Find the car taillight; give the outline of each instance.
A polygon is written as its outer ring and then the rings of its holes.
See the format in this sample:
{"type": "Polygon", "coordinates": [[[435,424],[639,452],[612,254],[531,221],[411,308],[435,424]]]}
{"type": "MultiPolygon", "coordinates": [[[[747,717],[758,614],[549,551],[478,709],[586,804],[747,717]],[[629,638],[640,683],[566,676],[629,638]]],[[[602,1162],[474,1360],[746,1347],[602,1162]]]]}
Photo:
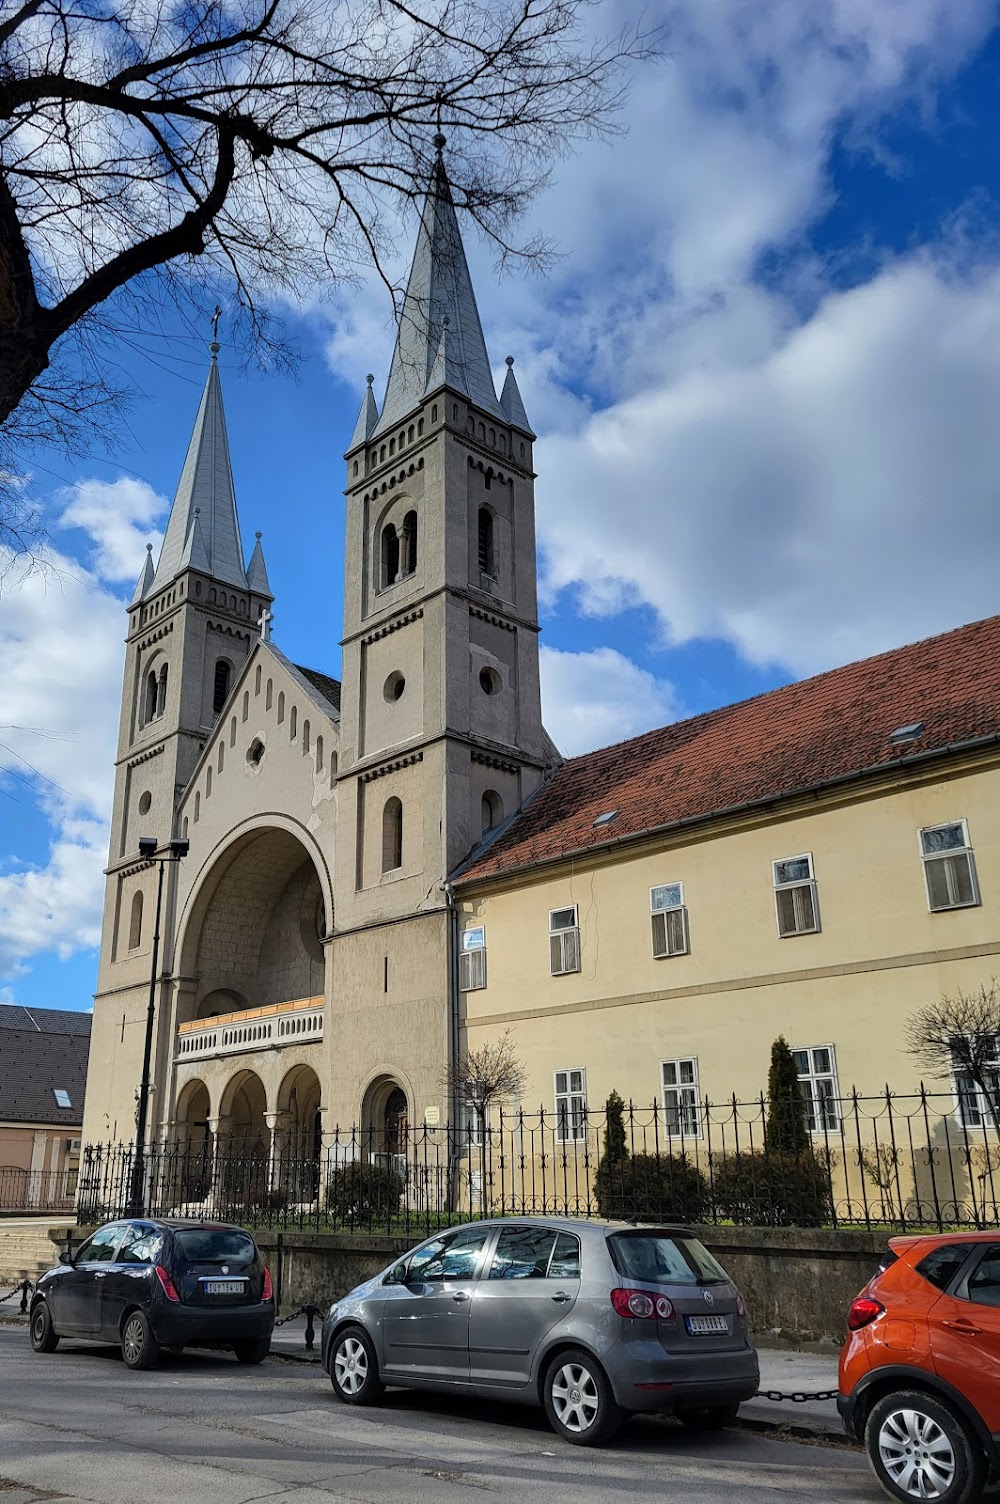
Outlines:
{"type": "Polygon", "coordinates": [[[741,1295],[737,1291],[736,1299],[738,1315],[742,1318],[745,1318],[746,1314],[746,1308],[745,1303],[741,1295]]]}
{"type": "Polygon", "coordinates": [[[180,1298],[169,1273],[164,1267],[158,1265],[155,1269],[155,1273],[162,1289],[167,1299],[173,1302],[179,1303],[180,1298]]]}
{"type": "Polygon", "coordinates": [[[858,1297],[853,1301],[848,1313],[847,1320],[848,1330],[855,1331],[864,1327],[872,1322],[884,1313],[885,1308],[881,1303],[871,1297],[862,1295],[858,1297]]]}
{"type": "Polygon", "coordinates": [[[265,1265],[263,1272],[263,1283],[261,1299],[264,1302],[272,1301],[273,1295],[272,1282],[269,1270],[265,1265]]]}
{"type": "Polygon", "coordinates": [[[655,1297],[647,1292],[624,1288],[616,1288],[611,1291],[611,1302],[616,1312],[621,1316],[640,1319],[651,1319],[657,1317],[668,1319],[674,1315],[674,1309],[670,1301],[664,1296],[655,1297]]]}

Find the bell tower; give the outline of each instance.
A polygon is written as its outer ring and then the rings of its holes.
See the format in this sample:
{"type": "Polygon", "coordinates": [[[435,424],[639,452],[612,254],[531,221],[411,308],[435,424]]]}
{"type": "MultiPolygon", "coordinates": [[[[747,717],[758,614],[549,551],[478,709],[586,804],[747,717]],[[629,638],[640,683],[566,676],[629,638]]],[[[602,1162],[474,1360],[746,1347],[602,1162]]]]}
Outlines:
{"type": "Polygon", "coordinates": [[[438,135],[437,158],[425,201],[381,413],[369,383],[347,458],[347,534],[343,649],[342,732],[338,809],[337,928],[442,905],[441,883],[483,837],[523,803],[558,756],[542,727],[540,711],[532,451],[533,437],[509,359],[502,394],[496,392],[438,135]]]}

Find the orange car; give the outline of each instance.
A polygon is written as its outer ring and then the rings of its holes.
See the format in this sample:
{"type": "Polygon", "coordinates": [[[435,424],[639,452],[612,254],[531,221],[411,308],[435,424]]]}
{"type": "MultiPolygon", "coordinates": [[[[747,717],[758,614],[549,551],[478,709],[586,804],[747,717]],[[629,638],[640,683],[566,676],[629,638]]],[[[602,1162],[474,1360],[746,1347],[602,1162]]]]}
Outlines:
{"type": "Polygon", "coordinates": [[[897,1500],[963,1504],[979,1498],[989,1477],[1000,1477],[1000,1231],[892,1238],[878,1272],[853,1302],[848,1315],[848,1335],[840,1357],[838,1405],[847,1433],[865,1445],[872,1466],[885,1491],[897,1500]]]}

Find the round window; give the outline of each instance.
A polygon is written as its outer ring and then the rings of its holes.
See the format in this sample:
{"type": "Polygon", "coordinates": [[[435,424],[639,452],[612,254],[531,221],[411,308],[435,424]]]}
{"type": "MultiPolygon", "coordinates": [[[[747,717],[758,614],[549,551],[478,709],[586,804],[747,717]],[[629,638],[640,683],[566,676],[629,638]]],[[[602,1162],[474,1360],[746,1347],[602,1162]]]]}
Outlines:
{"type": "Polygon", "coordinates": [[[402,697],[405,687],[405,677],[398,671],[394,671],[386,679],[383,690],[385,700],[390,703],[397,701],[402,697]]]}
{"type": "Polygon", "coordinates": [[[148,812],[151,806],[151,794],[147,791],[140,796],[138,807],[139,814],[145,816],[148,812]]]}
{"type": "Polygon", "coordinates": [[[249,765],[255,767],[259,766],[265,754],[265,746],[263,742],[260,738],[255,738],[251,743],[248,749],[246,759],[249,765]]]}
{"type": "Polygon", "coordinates": [[[479,676],[479,682],[484,693],[488,695],[494,695],[502,690],[502,680],[496,670],[488,667],[482,669],[479,676]]]}

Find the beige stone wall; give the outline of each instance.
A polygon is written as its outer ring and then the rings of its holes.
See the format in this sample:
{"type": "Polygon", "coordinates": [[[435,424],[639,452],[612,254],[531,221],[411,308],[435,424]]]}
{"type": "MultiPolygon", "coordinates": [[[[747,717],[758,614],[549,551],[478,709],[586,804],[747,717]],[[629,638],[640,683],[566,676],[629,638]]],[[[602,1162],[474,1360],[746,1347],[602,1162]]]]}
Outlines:
{"type": "Polygon", "coordinates": [[[970,763],[963,768],[912,775],[889,788],[868,786],[744,822],[671,837],[594,861],[529,874],[501,889],[461,890],[463,923],[486,924],[489,985],[462,997],[469,1044],[473,1046],[511,1026],[530,1075],[524,1106],[553,1108],[553,1071],[585,1067],[589,1104],[599,1108],[612,1088],[644,1105],[660,1098],[660,1061],[696,1056],[700,1091],[715,1100],[756,1096],[765,1086],[771,1041],[782,1032],[793,1047],[834,1045],[840,1091],[913,1090],[921,1072],[902,1047],[902,1024],[914,1007],[958,987],[974,987],[1000,971],[1000,805],[996,765],[970,763]],[[917,842],[921,826],[967,819],[983,905],[930,914],[917,842]],[[778,939],[771,862],[807,851],[813,856],[822,928],[819,933],[778,939]],[[682,881],[690,928],[691,954],[656,960],[651,953],[649,888],[682,881]],[[552,977],[549,968],[548,910],[578,904],[582,950],[580,973],[552,977]]]}

